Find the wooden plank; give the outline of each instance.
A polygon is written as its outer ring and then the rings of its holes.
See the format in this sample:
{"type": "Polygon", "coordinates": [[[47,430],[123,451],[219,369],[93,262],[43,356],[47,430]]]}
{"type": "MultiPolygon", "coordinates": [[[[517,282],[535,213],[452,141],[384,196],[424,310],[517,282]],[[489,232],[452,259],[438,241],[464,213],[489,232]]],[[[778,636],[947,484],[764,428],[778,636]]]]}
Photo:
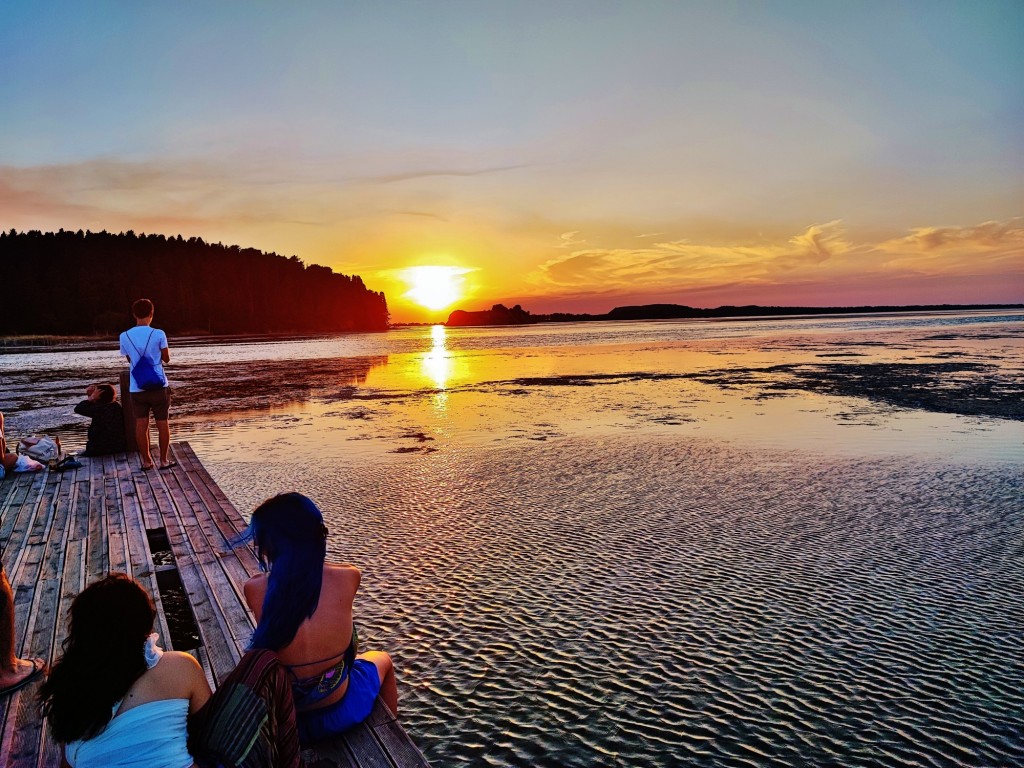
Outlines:
{"type": "MultiPolygon", "coordinates": [[[[226,531],[218,523],[217,518],[226,523],[220,514],[221,510],[212,497],[204,497],[197,487],[203,485],[192,472],[175,470],[168,482],[175,482],[187,499],[193,516],[203,537],[194,536],[195,528],[188,529],[196,552],[207,549],[213,553],[227,577],[224,588],[234,593],[234,599],[245,607],[243,587],[248,578],[260,571],[255,556],[247,547],[241,546],[234,548],[230,546],[239,533],[232,526],[226,531]]],[[[250,612],[245,608],[246,621],[251,625],[242,644],[248,644],[248,635],[255,624],[250,612]]]]}
{"type": "Polygon", "coordinates": [[[45,515],[55,493],[60,477],[46,471],[34,473],[30,476],[22,475],[15,480],[22,482],[28,481],[27,491],[23,505],[11,518],[9,527],[5,524],[4,539],[5,567],[9,576],[16,571],[26,544],[40,514],[45,515]]]}
{"type": "Polygon", "coordinates": [[[362,724],[350,730],[344,736],[344,740],[360,768],[396,768],[394,764],[368,726],[362,724]]]}
{"type": "Polygon", "coordinates": [[[303,749],[301,756],[306,768],[361,768],[345,744],[344,738],[339,740],[318,743],[315,747],[303,749]]]}
{"type": "MultiPolygon", "coordinates": [[[[54,516],[58,514],[58,507],[66,511],[67,506],[59,496],[61,480],[59,473],[46,473],[42,494],[32,504],[33,510],[30,527],[20,539],[21,550],[14,559],[16,563],[9,574],[15,594],[15,635],[14,650],[16,655],[24,657],[26,647],[37,642],[34,636],[38,621],[40,628],[52,617],[49,613],[51,586],[43,582],[42,576],[48,548],[44,533],[54,528],[54,516]],[[39,605],[44,605],[41,618],[39,605]]],[[[1,741],[0,754],[6,762],[28,765],[37,764],[41,741],[41,731],[34,705],[34,695],[38,688],[38,682],[10,696],[1,741]]]]}
{"type": "Polygon", "coordinates": [[[422,753],[411,740],[400,724],[396,716],[384,702],[382,698],[378,696],[370,715],[365,722],[366,726],[370,728],[384,750],[396,764],[403,767],[430,768],[422,753]]]}
{"type": "Polygon", "coordinates": [[[86,565],[87,569],[87,582],[91,583],[109,574],[109,561],[106,522],[104,518],[103,475],[102,461],[98,459],[89,459],[85,467],[88,471],[89,500],[88,507],[88,540],[86,565]]]}
{"type": "MultiPolygon", "coordinates": [[[[7,499],[6,504],[2,511],[2,524],[0,524],[0,543],[7,547],[16,546],[16,542],[9,541],[13,533],[17,528],[27,529],[27,524],[21,526],[17,525],[24,517],[32,514],[33,508],[32,503],[37,500],[47,479],[46,473],[10,474],[3,483],[12,489],[7,499]]],[[[6,567],[11,567],[9,562],[6,567]]]]}
{"type": "MultiPolygon", "coordinates": [[[[255,625],[253,618],[236,592],[233,584],[221,565],[222,559],[216,556],[198,521],[209,516],[200,503],[193,505],[179,480],[179,468],[163,473],[163,481],[174,504],[179,525],[184,537],[179,542],[195,560],[203,577],[201,583],[206,593],[206,599],[216,608],[218,616],[224,617],[220,627],[238,650],[245,647],[255,625]]],[[[176,540],[172,539],[172,547],[177,561],[179,552],[175,547],[176,540]]],[[[236,664],[241,656],[239,652],[232,665],[236,664]]],[[[223,678],[218,674],[218,681],[223,678]]]]}
{"type": "MultiPolygon", "coordinates": [[[[22,657],[42,656],[51,664],[56,654],[55,637],[61,599],[61,583],[64,570],[69,521],[75,484],[72,476],[62,478],[53,506],[54,510],[45,547],[45,553],[36,588],[32,610],[26,625],[27,642],[21,650],[22,657]]],[[[17,738],[23,741],[23,750],[16,750],[27,762],[31,753],[38,759],[48,750],[49,737],[38,714],[38,707],[34,694],[38,687],[32,685],[32,691],[21,696],[15,727],[17,738]]]]}
{"type": "Polygon", "coordinates": [[[176,510],[168,495],[167,503],[163,508],[165,512],[164,521],[180,577],[190,601],[202,641],[209,655],[209,663],[215,679],[219,682],[231,672],[241,656],[233,640],[225,617],[218,604],[210,598],[199,562],[189,543],[176,510]]]}
{"type": "Polygon", "coordinates": [[[128,537],[123,506],[121,502],[116,471],[112,457],[107,456],[102,458],[103,473],[102,477],[103,505],[104,518],[107,529],[109,572],[118,572],[133,575],[129,563],[128,537]]]}
{"type": "Polygon", "coordinates": [[[118,454],[113,462],[113,472],[116,480],[118,504],[124,525],[128,559],[126,567],[134,579],[144,586],[151,596],[157,609],[157,614],[155,631],[160,635],[162,644],[170,644],[170,634],[165,611],[156,579],[154,563],[147,539],[145,524],[136,486],[132,477],[129,463],[126,455],[118,454]]]}

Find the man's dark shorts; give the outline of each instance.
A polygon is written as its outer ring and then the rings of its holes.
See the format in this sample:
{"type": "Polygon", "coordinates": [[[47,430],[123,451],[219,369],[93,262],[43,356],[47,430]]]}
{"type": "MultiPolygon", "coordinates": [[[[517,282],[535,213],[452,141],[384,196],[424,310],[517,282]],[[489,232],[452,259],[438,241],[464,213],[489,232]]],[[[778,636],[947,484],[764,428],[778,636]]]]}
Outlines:
{"type": "Polygon", "coordinates": [[[148,418],[151,410],[155,419],[159,421],[164,421],[168,420],[171,399],[170,386],[165,388],[131,393],[131,397],[135,418],[148,418]]]}

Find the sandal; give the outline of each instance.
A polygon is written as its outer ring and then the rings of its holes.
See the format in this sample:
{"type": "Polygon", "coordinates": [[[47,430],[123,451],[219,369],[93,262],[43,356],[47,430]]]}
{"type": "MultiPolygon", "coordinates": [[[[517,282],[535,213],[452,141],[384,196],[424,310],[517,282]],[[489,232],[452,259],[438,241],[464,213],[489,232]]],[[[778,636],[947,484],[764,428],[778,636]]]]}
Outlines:
{"type": "Polygon", "coordinates": [[[46,668],[46,663],[44,659],[40,658],[36,658],[32,660],[33,669],[30,673],[20,680],[4,688],[0,689],[0,697],[8,695],[13,693],[28,685],[42,674],[46,668]]]}

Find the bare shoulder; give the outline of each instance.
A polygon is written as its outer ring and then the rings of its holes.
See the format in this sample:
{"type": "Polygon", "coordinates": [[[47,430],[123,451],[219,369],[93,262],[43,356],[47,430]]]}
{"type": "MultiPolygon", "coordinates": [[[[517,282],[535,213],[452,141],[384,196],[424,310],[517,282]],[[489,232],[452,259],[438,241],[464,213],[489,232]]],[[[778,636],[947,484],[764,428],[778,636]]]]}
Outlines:
{"type": "Polygon", "coordinates": [[[361,570],[357,567],[351,564],[346,563],[342,564],[332,563],[325,563],[325,576],[341,581],[352,582],[358,585],[361,578],[361,570]]]}
{"type": "Polygon", "coordinates": [[[258,616],[267,588],[267,574],[261,573],[249,578],[243,586],[243,594],[246,602],[251,610],[253,610],[258,616]]]}
{"type": "Polygon", "coordinates": [[[337,563],[327,562],[325,565],[325,570],[329,571],[348,572],[360,572],[360,569],[356,566],[350,563],[337,563]]]}
{"type": "Polygon", "coordinates": [[[160,660],[159,667],[166,670],[168,673],[179,674],[203,674],[202,668],[197,659],[190,654],[179,651],[165,651],[160,660]]]}
{"type": "Polygon", "coordinates": [[[204,671],[198,661],[190,654],[178,651],[165,651],[156,668],[161,674],[163,679],[172,683],[174,688],[180,692],[187,693],[208,687],[204,671]]]}

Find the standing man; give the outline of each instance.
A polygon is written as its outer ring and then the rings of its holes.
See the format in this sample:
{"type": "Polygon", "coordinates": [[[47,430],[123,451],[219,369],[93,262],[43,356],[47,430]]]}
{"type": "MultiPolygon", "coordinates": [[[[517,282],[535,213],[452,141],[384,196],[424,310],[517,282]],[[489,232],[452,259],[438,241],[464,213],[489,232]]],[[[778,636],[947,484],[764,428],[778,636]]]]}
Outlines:
{"type": "Polygon", "coordinates": [[[136,326],[120,334],[120,352],[127,357],[130,367],[130,394],[136,417],[136,439],[143,470],[151,470],[154,465],[151,454],[149,435],[149,416],[151,409],[157,425],[160,455],[160,470],[169,469],[178,463],[170,457],[170,434],[168,421],[170,401],[170,389],[162,366],[170,360],[166,334],[162,330],[151,327],[155,305],[148,299],[140,299],[133,303],[132,311],[136,321],[136,326]]]}

